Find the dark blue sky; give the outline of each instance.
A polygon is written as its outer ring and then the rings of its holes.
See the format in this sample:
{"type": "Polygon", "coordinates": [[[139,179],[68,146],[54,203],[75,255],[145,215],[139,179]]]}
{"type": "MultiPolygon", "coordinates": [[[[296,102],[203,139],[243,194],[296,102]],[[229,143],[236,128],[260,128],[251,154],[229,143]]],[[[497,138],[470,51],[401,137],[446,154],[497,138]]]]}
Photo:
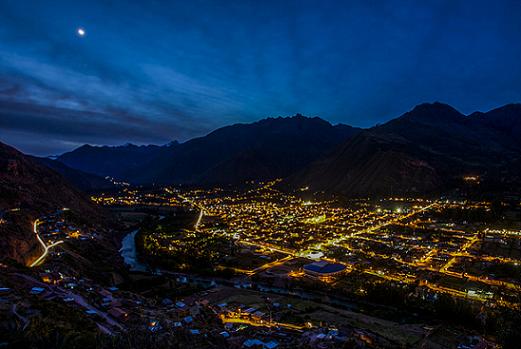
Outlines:
{"type": "Polygon", "coordinates": [[[0,4],[0,140],[29,153],[44,155],[59,153],[82,144],[165,143],[174,139],[185,140],[230,123],[254,121],[269,116],[303,114],[362,127],[368,127],[395,117],[422,102],[440,101],[448,103],[466,114],[476,110],[485,111],[503,104],[521,101],[521,1],[302,1],[101,1],[50,1],[2,0],[0,4]],[[79,37],[77,27],[84,27],[87,35],[79,37]]]}

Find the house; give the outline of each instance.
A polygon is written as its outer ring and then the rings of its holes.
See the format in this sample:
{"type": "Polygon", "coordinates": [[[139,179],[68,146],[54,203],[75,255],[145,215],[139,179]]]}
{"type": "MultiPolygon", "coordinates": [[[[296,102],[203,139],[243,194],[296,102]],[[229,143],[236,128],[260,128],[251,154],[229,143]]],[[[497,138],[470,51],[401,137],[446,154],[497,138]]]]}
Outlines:
{"type": "Polygon", "coordinates": [[[148,330],[153,333],[160,331],[162,328],[162,327],[159,322],[160,321],[154,320],[150,320],[148,324],[148,330]]]}
{"type": "Polygon", "coordinates": [[[227,331],[223,331],[219,333],[223,338],[229,338],[230,336],[230,335],[227,331]]]}
{"type": "Polygon", "coordinates": [[[107,290],[103,289],[98,292],[98,294],[104,298],[112,298],[112,293],[107,290]]]}
{"type": "Polygon", "coordinates": [[[253,313],[256,311],[257,311],[257,309],[252,307],[249,308],[245,310],[244,309],[244,313],[252,314],[253,313]]]}
{"type": "Polygon", "coordinates": [[[42,294],[45,290],[44,288],[40,287],[33,287],[30,292],[30,293],[34,295],[38,295],[42,294]]]}
{"type": "Polygon", "coordinates": [[[278,347],[278,342],[274,340],[264,342],[258,339],[248,339],[243,343],[243,347],[248,348],[256,347],[260,346],[265,349],[274,349],[278,347]]]}
{"type": "Polygon", "coordinates": [[[61,278],[59,274],[50,272],[40,273],[40,277],[43,282],[52,284],[56,284],[61,278]]]}
{"type": "Polygon", "coordinates": [[[248,339],[243,343],[243,347],[250,348],[258,346],[264,346],[264,342],[260,341],[262,340],[254,339],[248,339]]]}
{"type": "Polygon", "coordinates": [[[265,314],[265,313],[259,310],[255,312],[254,311],[253,315],[259,318],[262,318],[265,314]]]}
{"type": "Polygon", "coordinates": [[[112,307],[108,312],[110,315],[116,319],[120,320],[124,320],[128,318],[128,312],[118,307],[112,307]]]}
{"type": "Polygon", "coordinates": [[[68,289],[73,289],[77,287],[78,286],[77,283],[73,282],[68,282],[70,283],[67,283],[63,286],[68,289]]]}
{"type": "Polygon", "coordinates": [[[273,349],[277,347],[278,347],[278,342],[274,340],[270,340],[272,341],[266,342],[264,343],[264,347],[267,349],[273,349]]]}
{"type": "Polygon", "coordinates": [[[169,298],[164,298],[161,302],[162,305],[165,306],[169,306],[173,304],[173,301],[169,298]]]}

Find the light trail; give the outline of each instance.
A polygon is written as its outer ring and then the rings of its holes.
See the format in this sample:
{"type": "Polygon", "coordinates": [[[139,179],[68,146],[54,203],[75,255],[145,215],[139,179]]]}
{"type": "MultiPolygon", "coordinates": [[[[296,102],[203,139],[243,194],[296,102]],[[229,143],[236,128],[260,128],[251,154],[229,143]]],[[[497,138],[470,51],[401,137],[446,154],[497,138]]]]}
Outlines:
{"type": "MultiPolygon", "coordinates": [[[[413,216],[444,206],[442,202],[436,200],[421,207],[415,207],[407,213],[401,214],[386,214],[375,218],[371,225],[363,224],[353,225],[351,232],[343,233],[339,232],[330,239],[312,244],[304,250],[293,249],[262,241],[249,241],[249,239],[239,238],[238,243],[242,245],[260,247],[276,252],[286,254],[285,258],[270,262],[257,268],[248,270],[235,268],[236,272],[250,276],[281,264],[296,257],[307,257],[307,251],[312,250],[323,251],[332,246],[344,247],[353,252],[375,258],[391,260],[420,272],[436,273],[440,275],[502,288],[512,291],[521,291],[521,286],[512,282],[492,279],[482,276],[470,275],[464,272],[455,272],[450,269],[458,263],[458,257],[494,262],[498,260],[502,262],[518,263],[521,261],[510,258],[500,258],[489,256],[476,256],[469,252],[479,240],[479,234],[470,234],[464,230],[453,228],[439,228],[440,232],[453,235],[462,240],[457,251],[448,252],[438,247],[423,248],[424,255],[419,260],[415,259],[411,261],[405,260],[399,257],[353,248],[348,242],[352,239],[361,239],[366,241],[385,244],[389,242],[378,238],[380,229],[393,224],[410,224],[415,228],[421,220],[413,216]],[[441,252],[449,256],[449,260],[440,266],[430,266],[431,262],[438,257],[441,252]],[[403,222],[412,218],[411,223],[403,222]]],[[[420,280],[420,285],[438,293],[447,294],[455,297],[484,302],[492,301],[487,297],[469,294],[465,291],[443,286],[435,283],[425,283],[420,280]]],[[[404,273],[393,274],[388,271],[373,270],[363,268],[362,272],[385,280],[413,284],[419,280],[419,275],[404,273]]],[[[521,235],[521,231],[490,231],[490,234],[501,235],[521,235]]],[[[518,306],[507,301],[495,299],[496,304],[518,309],[518,306]]],[[[197,203],[193,200],[185,198],[180,195],[180,197],[201,210],[203,203],[197,203]]],[[[209,206],[207,213],[212,214],[219,213],[220,208],[209,206]]],[[[197,231],[204,212],[200,212],[195,226],[197,231]]],[[[409,242],[409,237],[405,235],[394,235],[394,237],[409,242]]],[[[279,214],[279,207],[273,206],[271,216],[279,214]]],[[[321,258],[333,263],[338,261],[328,258],[321,258]]],[[[240,318],[242,322],[253,320],[240,318]]],[[[237,315],[231,317],[237,319],[237,315]]]]}
{"type": "Polygon", "coordinates": [[[266,327],[270,328],[275,327],[280,327],[288,329],[300,331],[306,328],[306,326],[299,325],[287,323],[283,323],[260,319],[258,320],[247,318],[242,317],[251,315],[250,314],[242,313],[237,313],[230,316],[223,314],[220,315],[221,321],[224,323],[238,323],[247,324],[251,326],[260,327],[266,327]]]}
{"type": "Polygon", "coordinates": [[[33,226],[33,231],[35,234],[38,241],[42,246],[44,250],[44,251],[40,257],[39,257],[29,265],[32,267],[40,265],[48,254],[48,253],[51,248],[64,242],[64,241],[61,240],[56,242],[49,245],[46,245],[44,241],[43,241],[38,233],[37,226],[38,228],[39,221],[38,219],[34,221],[33,226]]]}
{"type": "Polygon", "coordinates": [[[291,255],[289,255],[285,257],[284,258],[267,263],[260,266],[254,269],[250,270],[243,269],[239,268],[232,268],[223,266],[219,266],[219,269],[231,269],[239,273],[245,274],[249,276],[251,276],[271,268],[279,266],[295,258],[291,255]]]}
{"type": "Polygon", "coordinates": [[[313,250],[321,250],[324,245],[327,246],[336,245],[348,239],[364,234],[368,234],[373,232],[386,226],[399,222],[403,220],[411,217],[417,214],[425,211],[433,207],[439,203],[436,201],[420,209],[411,212],[405,215],[400,216],[394,219],[389,220],[383,223],[375,225],[370,227],[351,234],[349,236],[345,236],[330,240],[325,243],[319,243],[315,245],[308,248],[308,249],[313,250]]]}
{"type": "Polygon", "coordinates": [[[198,204],[194,201],[189,199],[184,196],[179,194],[178,196],[183,200],[187,201],[187,202],[196,207],[200,210],[197,221],[196,222],[194,225],[194,230],[197,231],[204,215],[204,207],[198,204]]]}
{"type": "Polygon", "coordinates": [[[204,214],[204,212],[203,208],[200,208],[200,210],[198,218],[194,226],[194,230],[197,231],[198,231],[199,224],[200,224],[204,214]]]}

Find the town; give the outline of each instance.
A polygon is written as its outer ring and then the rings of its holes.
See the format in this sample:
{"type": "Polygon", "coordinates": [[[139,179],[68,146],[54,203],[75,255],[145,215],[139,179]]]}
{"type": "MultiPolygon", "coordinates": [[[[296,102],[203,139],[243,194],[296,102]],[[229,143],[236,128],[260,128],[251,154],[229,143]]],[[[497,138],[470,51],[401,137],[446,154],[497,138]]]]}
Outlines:
{"type": "MultiPolygon", "coordinates": [[[[154,289],[152,298],[114,286],[110,290],[80,279],[74,280],[75,292],[97,292],[98,301],[93,309],[86,309],[107,333],[139,326],[159,337],[173,330],[179,331],[192,341],[199,336],[212,337],[218,343],[226,343],[232,347],[290,347],[296,344],[320,348],[332,347],[349,341],[361,347],[391,347],[437,341],[438,336],[447,340],[447,329],[429,323],[420,315],[408,315],[419,325],[406,328],[386,309],[375,302],[381,291],[407,298],[408,303],[421,303],[424,311],[433,311],[441,300],[451,299],[485,316],[506,311],[519,311],[520,297],[521,229],[517,226],[497,222],[492,202],[443,197],[426,199],[394,197],[376,200],[342,201],[310,194],[304,188],[292,193],[279,190],[276,181],[252,184],[246,189],[207,189],[168,187],[151,189],[125,188],[118,192],[95,195],[92,199],[131,221],[151,215],[155,218],[135,238],[130,266],[136,280],[151,278],[163,280],[154,289]],[[381,328],[391,326],[404,336],[390,335],[381,328]]],[[[80,231],[50,215],[42,234],[50,247],[72,236],[95,239],[96,233],[80,231]],[[58,233],[64,224],[68,233],[58,233]]],[[[453,344],[466,348],[495,346],[472,331],[462,330],[452,335],[453,344]]],[[[46,272],[41,274],[42,281],[50,282],[46,272]]]]}
{"type": "MultiPolygon", "coordinates": [[[[31,274],[16,273],[14,287],[9,287],[9,280],[1,281],[3,311],[25,328],[42,303],[53,302],[53,310],[88,319],[87,324],[110,336],[135,330],[166,342],[173,336],[183,343],[206,343],[234,348],[289,348],[298,345],[313,348],[334,348],[342,344],[357,348],[370,348],[433,345],[442,340],[460,348],[494,348],[495,344],[462,324],[453,331],[428,317],[428,313],[449,316],[455,310],[464,321],[471,319],[485,326],[487,319],[508,312],[518,312],[521,304],[521,232],[515,217],[520,212],[502,212],[499,220],[493,203],[452,197],[426,198],[400,198],[342,200],[310,193],[305,187],[290,193],[278,188],[279,181],[252,182],[242,189],[162,187],[153,188],[123,187],[117,191],[95,194],[90,199],[113,212],[129,232],[121,238],[121,257],[125,264],[112,272],[94,261],[107,259],[107,252],[98,247],[112,233],[87,223],[76,213],[65,207],[40,217],[33,222],[33,230],[44,251],[30,265],[31,274]]],[[[20,210],[2,216],[4,221],[20,210]]]]}

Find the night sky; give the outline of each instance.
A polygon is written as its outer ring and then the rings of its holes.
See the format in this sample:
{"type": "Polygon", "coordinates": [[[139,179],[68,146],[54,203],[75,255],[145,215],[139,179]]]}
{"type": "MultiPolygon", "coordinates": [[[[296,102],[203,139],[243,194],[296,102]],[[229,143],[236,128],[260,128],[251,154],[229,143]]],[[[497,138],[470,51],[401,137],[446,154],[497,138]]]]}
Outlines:
{"type": "Polygon", "coordinates": [[[1,0],[0,5],[0,140],[29,153],[41,155],[57,154],[83,144],[165,143],[175,139],[183,141],[231,123],[253,121],[270,116],[288,116],[298,113],[367,128],[395,117],[422,102],[441,101],[452,105],[462,112],[483,111],[508,103],[521,101],[521,1],[302,1],[193,1],[55,1],[1,0]],[[78,34],[78,28],[84,28],[85,36],[78,34]]]}

